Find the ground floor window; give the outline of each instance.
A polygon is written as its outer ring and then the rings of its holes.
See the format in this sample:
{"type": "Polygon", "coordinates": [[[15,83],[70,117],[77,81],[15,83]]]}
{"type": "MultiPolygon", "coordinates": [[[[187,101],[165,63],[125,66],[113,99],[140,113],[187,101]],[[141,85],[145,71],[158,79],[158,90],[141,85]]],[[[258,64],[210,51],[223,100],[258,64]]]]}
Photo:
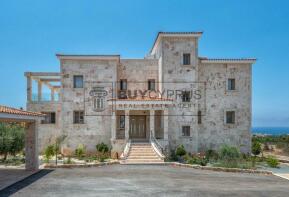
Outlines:
{"type": "Polygon", "coordinates": [[[235,111],[226,111],[226,120],[225,118],[226,124],[235,124],[235,111]]]}
{"type": "Polygon", "coordinates": [[[190,136],[190,126],[182,126],[182,136],[186,136],[186,137],[190,136]]]}
{"type": "Polygon", "coordinates": [[[56,114],[55,112],[43,112],[41,113],[45,114],[45,119],[40,122],[43,124],[55,124],[56,120],[55,118],[56,114]]]}
{"type": "Polygon", "coordinates": [[[123,129],[125,128],[125,115],[120,115],[119,122],[120,128],[123,129]]]}
{"type": "Polygon", "coordinates": [[[83,124],[84,122],[84,111],[74,111],[73,118],[74,124],[83,124]]]}

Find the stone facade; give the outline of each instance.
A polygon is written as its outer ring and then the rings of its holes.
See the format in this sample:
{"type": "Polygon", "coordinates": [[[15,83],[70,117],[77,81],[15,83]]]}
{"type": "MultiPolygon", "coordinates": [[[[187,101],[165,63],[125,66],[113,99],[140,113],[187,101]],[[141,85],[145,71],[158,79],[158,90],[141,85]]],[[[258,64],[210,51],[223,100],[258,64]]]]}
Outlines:
{"type": "MultiPolygon", "coordinates": [[[[39,131],[39,145],[41,149],[54,141],[56,137],[62,135],[66,136],[62,146],[62,151],[66,154],[72,153],[79,144],[84,144],[89,152],[95,151],[95,145],[102,142],[111,145],[113,153],[121,154],[127,142],[134,136],[133,140],[149,140],[155,137],[166,150],[174,149],[177,145],[183,144],[189,152],[199,152],[208,149],[217,149],[223,144],[230,144],[238,147],[244,152],[250,152],[251,140],[251,85],[252,77],[251,68],[256,59],[212,59],[198,56],[198,43],[202,32],[164,33],[160,32],[157,37],[150,53],[143,59],[122,59],[117,55],[56,55],[60,61],[59,88],[50,84],[46,83],[51,90],[53,100],[55,94],[59,94],[59,101],[41,101],[41,86],[38,85],[38,101],[31,101],[31,80],[36,80],[40,83],[49,81],[47,77],[50,73],[26,73],[28,81],[27,91],[28,95],[27,109],[32,111],[45,112],[55,112],[55,124],[41,124],[39,131]],[[82,76],[83,87],[78,88],[74,87],[75,81],[75,76],[82,76]],[[75,123],[75,112],[84,112],[84,121],[75,123]],[[189,100],[183,100],[186,91],[191,91],[189,100]],[[198,92],[198,97],[192,97],[193,92],[198,92]],[[153,88],[149,91],[149,84],[153,84],[153,88]],[[125,97],[119,96],[125,91],[125,97]],[[233,113],[230,119],[228,113],[233,113]]],[[[57,81],[54,77],[51,81],[57,81]]]]}

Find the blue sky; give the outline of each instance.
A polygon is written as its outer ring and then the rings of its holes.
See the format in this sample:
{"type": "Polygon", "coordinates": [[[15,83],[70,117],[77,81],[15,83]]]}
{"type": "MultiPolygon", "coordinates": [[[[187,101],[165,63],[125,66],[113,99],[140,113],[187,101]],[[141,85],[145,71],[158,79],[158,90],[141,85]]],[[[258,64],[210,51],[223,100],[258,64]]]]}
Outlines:
{"type": "Polygon", "coordinates": [[[123,57],[130,58],[141,58],[149,52],[158,31],[205,31],[199,43],[199,55],[210,57],[254,57],[259,58],[253,69],[253,126],[289,126],[289,24],[289,1],[274,0],[270,1],[266,0],[238,0],[217,1],[153,0],[139,1],[135,0],[105,1],[87,0],[83,1],[75,0],[0,0],[0,61],[1,75],[0,79],[1,85],[0,104],[17,107],[25,107],[26,97],[26,82],[23,72],[28,71],[59,71],[59,63],[54,53],[99,54],[119,54],[123,57]]]}

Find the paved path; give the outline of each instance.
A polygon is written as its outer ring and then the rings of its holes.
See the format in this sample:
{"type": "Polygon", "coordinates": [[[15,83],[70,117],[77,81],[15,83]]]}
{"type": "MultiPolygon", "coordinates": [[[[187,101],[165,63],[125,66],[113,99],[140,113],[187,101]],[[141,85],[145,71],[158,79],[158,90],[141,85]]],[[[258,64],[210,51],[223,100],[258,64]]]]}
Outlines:
{"type": "Polygon", "coordinates": [[[8,169],[2,168],[4,169],[0,169],[0,190],[10,185],[15,182],[20,180],[32,174],[32,172],[27,171],[23,169],[8,169]]]}
{"type": "Polygon", "coordinates": [[[16,196],[69,196],[149,196],[241,196],[284,196],[288,197],[289,189],[289,181],[272,175],[264,175],[218,172],[203,170],[167,166],[133,165],[128,166],[122,165],[107,166],[88,168],[66,169],[57,169],[18,191],[13,195],[16,196]]]}

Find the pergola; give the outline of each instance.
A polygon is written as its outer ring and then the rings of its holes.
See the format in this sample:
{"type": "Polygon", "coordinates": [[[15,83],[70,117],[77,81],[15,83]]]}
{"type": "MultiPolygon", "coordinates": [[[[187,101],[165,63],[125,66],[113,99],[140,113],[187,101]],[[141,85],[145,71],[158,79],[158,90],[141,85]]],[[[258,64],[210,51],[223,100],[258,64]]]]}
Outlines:
{"type": "Polygon", "coordinates": [[[38,170],[39,166],[38,155],[38,129],[40,122],[44,117],[46,115],[39,113],[35,112],[31,112],[18,109],[4,106],[0,105],[0,122],[21,122],[25,123],[25,166],[26,170],[31,170],[33,171],[38,170]]]}

